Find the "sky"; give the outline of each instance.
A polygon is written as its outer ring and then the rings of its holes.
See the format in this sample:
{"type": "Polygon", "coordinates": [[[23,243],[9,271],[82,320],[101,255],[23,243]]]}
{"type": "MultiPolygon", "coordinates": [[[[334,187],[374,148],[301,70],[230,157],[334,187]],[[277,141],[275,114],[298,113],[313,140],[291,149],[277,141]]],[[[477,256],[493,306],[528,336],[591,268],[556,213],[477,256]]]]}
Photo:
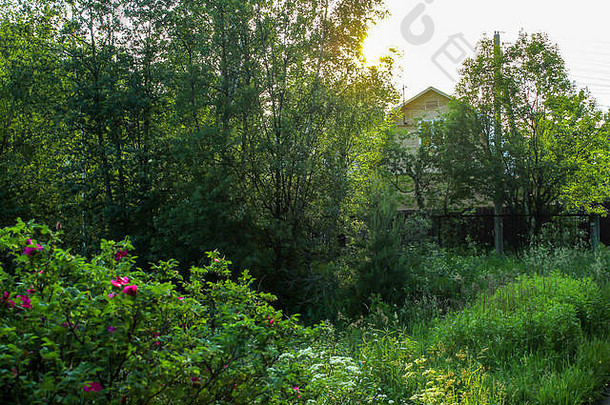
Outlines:
{"type": "Polygon", "coordinates": [[[566,0],[458,0],[385,0],[390,16],[372,27],[362,49],[368,62],[374,63],[379,57],[388,54],[388,48],[395,48],[403,55],[395,61],[400,70],[396,85],[402,91],[403,85],[406,100],[429,86],[433,86],[451,95],[458,78],[457,70],[465,57],[473,55],[476,44],[483,35],[493,37],[494,30],[500,32],[502,42],[513,42],[521,29],[528,33],[546,32],[551,40],[558,45],[571,79],[581,88],[587,87],[604,112],[610,108],[610,21],[610,2],[599,0],[570,1],[566,0]]]}

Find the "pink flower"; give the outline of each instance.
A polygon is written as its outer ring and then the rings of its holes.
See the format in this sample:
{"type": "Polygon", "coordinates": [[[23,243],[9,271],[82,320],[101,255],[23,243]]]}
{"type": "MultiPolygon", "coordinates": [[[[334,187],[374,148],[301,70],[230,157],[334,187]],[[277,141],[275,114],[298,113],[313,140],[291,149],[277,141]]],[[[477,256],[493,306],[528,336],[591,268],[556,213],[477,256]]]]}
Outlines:
{"type": "Polygon", "coordinates": [[[136,295],[137,290],[137,286],[135,285],[131,285],[123,288],[123,293],[127,295],[134,296],[136,295]]]}
{"type": "Polygon", "coordinates": [[[193,383],[193,384],[197,384],[199,382],[199,378],[197,377],[192,377],[190,378],[193,383]]]}
{"type": "Polygon", "coordinates": [[[45,269],[41,270],[37,273],[39,274],[43,274],[44,270],[45,269]]]}
{"type": "Polygon", "coordinates": [[[117,294],[115,292],[112,292],[108,293],[108,298],[111,299],[115,297],[116,297],[117,294]]]}
{"type": "MultiPolygon", "coordinates": [[[[28,256],[32,256],[36,251],[39,251],[43,249],[41,245],[37,243],[35,247],[30,246],[26,246],[23,252],[21,253],[28,256]]],[[[27,244],[29,245],[33,245],[31,238],[27,238],[27,244]]]]}
{"type": "Polygon", "coordinates": [[[178,297],[178,300],[183,301],[185,298],[186,297],[178,297]]]}
{"type": "Polygon", "coordinates": [[[35,292],[35,289],[31,288],[29,289],[27,289],[26,292],[27,295],[31,294],[35,292]]]}
{"type": "Polygon", "coordinates": [[[112,326],[110,326],[107,328],[108,332],[113,333],[115,332],[117,328],[112,326]]]}
{"type": "Polygon", "coordinates": [[[86,382],[83,388],[85,392],[98,392],[102,390],[103,389],[102,385],[98,382],[86,382]]]}
{"type": "Polygon", "coordinates": [[[123,258],[127,257],[128,256],[128,252],[127,250],[123,250],[119,249],[115,254],[115,261],[119,261],[123,258]]]}
{"type": "Polygon", "coordinates": [[[115,287],[119,287],[125,285],[127,285],[129,282],[129,278],[127,277],[117,277],[117,279],[112,279],[111,282],[115,287]]]}
{"type": "Polygon", "coordinates": [[[9,305],[12,309],[13,308],[15,307],[15,303],[14,301],[10,299],[10,292],[6,291],[5,293],[4,291],[1,301],[4,302],[8,307],[9,305]]]}
{"type": "Polygon", "coordinates": [[[17,299],[18,297],[22,302],[21,306],[24,308],[28,309],[32,308],[31,303],[31,301],[29,297],[21,295],[17,295],[17,299]]]}

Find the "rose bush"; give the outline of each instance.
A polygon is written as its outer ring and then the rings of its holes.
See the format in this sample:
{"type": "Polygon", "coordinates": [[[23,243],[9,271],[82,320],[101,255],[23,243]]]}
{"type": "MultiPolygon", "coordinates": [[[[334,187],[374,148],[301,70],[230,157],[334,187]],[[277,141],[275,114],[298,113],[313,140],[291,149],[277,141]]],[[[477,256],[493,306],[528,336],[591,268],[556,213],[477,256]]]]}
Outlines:
{"type": "Polygon", "coordinates": [[[278,361],[283,354],[296,353],[302,342],[312,339],[317,330],[300,326],[294,317],[288,318],[270,305],[273,295],[256,292],[251,287],[252,279],[246,271],[236,280],[232,279],[228,262],[215,253],[210,253],[210,266],[191,269],[189,280],[183,280],[177,271],[175,261],[162,262],[145,271],[134,267],[133,249],[128,239],[121,242],[103,241],[100,254],[88,260],[61,248],[58,236],[46,227],[19,221],[16,226],[0,230],[0,403],[46,404],[57,403],[149,404],[214,403],[248,404],[299,403],[307,400],[296,387],[305,387],[303,368],[296,362],[278,361]]]}

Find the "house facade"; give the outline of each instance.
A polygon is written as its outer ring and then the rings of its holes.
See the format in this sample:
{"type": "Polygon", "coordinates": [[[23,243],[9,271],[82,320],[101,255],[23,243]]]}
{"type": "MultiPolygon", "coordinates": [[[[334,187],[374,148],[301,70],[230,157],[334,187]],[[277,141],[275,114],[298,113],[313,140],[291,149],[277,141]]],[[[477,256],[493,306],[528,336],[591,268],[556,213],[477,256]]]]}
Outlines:
{"type": "MultiPolygon", "coordinates": [[[[395,130],[400,138],[400,144],[409,154],[415,153],[421,144],[421,140],[418,135],[418,131],[422,122],[438,120],[442,115],[448,111],[449,103],[453,97],[432,86],[425,89],[409,99],[397,108],[395,115],[395,130]]],[[[396,173],[394,180],[397,189],[401,191],[399,210],[404,211],[411,211],[423,208],[416,202],[421,200],[422,196],[417,192],[422,190],[421,183],[416,183],[411,177],[406,175],[406,172],[399,174],[401,170],[396,173]]]]}
{"type": "MultiPolygon", "coordinates": [[[[399,107],[395,122],[397,131],[409,133],[414,133],[418,130],[420,121],[432,121],[437,119],[448,110],[448,106],[451,96],[434,87],[430,86],[405,102],[399,107]]],[[[417,149],[420,141],[416,136],[408,137],[405,141],[405,147],[412,150],[417,149]]]]}

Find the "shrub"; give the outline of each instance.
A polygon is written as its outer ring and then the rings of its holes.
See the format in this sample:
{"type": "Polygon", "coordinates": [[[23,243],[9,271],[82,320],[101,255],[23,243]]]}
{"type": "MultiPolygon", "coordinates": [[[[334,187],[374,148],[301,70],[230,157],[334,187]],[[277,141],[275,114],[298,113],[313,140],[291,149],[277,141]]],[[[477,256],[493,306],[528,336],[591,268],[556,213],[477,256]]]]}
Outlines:
{"type": "Polygon", "coordinates": [[[455,351],[465,347],[473,353],[483,353],[486,358],[484,362],[489,365],[507,360],[514,356],[525,355],[539,350],[558,354],[573,356],[585,333],[595,333],[608,322],[609,318],[602,299],[599,287],[589,279],[575,280],[563,276],[555,275],[548,277],[537,276],[529,277],[522,277],[518,281],[500,289],[491,296],[483,296],[471,307],[442,323],[437,330],[439,339],[455,351]]]}
{"type": "Polygon", "coordinates": [[[0,402],[36,404],[49,403],[94,403],[113,404],[148,403],[283,404],[303,401],[293,387],[304,386],[303,369],[295,362],[278,361],[283,354],[295,352],[301,341],[309,339],[314,330],[300,327],[295,318],[287,318],[269,304],[273,297],[251,289],[252,278],[245,272],[236,280],[231,279],[227,261],[215,253],[209,254],[210,265],[203,268],[191,268],[189,282],[182,282],[174,261],[162,262],[152,267],[150,273],[133,268],[134,258],[129,240],[121,242],[103,241],[100,254],[88,261],[58,247],[59,239],[45,227],[19,222],[16,226],[0,230],[0,251],[7,259],[0,263],[0,317],[0,402]]]}

